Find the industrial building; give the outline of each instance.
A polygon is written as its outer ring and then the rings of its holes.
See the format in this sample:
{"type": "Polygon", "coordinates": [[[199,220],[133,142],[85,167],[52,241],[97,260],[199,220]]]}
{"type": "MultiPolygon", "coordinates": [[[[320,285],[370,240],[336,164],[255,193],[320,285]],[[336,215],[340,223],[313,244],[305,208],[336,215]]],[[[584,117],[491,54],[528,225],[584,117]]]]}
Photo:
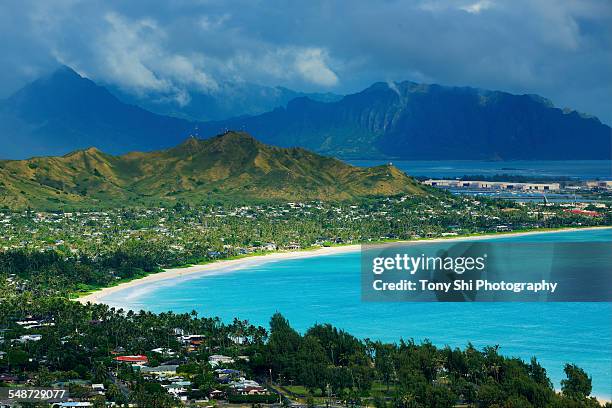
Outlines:
{"type": "Polygon", "coordinates": [[[455,188],[486,189],[511,190],[526,191],[560,191],[560,183],[530,183],[508,182],[482,181],[474,180],[475,181],[459,180],[436,180],[430,179],[424,181],[423,184],[436,187],[455,188]]]}

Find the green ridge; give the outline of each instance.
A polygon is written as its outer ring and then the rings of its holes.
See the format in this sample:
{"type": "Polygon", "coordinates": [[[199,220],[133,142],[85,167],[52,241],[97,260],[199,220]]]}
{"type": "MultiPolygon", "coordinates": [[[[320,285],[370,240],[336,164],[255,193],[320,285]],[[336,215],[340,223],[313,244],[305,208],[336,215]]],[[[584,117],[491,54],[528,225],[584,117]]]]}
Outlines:
{"type": "Polygon", "coordinates": [[[28,207],[46,209],[73,207],[104,207],[169,203],[180,200],[194,202],[210,199],[297,200],[315,199],[326,200],[342,200],[360,197],[403,194],[424,195],[426,191],[415,180],[391,165],[366,168],[354,167],[336,159],[321,156],[300,148],[281,148],[265,145],[244,132],[228,132],[210,139],[202,140],[191,137],[172,149],[146,153],[135,152],[120,156],[107,155],[95,148],[76,151],[61,157],[42,157],[16,161],[0,161],[0,205],[15,209],[28,207]]]}

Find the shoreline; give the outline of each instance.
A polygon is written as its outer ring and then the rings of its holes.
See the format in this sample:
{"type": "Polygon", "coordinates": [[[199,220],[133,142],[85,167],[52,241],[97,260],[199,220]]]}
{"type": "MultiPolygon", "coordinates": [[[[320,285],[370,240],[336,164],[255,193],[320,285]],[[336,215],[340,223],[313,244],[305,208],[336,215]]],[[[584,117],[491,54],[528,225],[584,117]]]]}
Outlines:
{"type": "MultiPolygon", "coordinates": [[[[345,245],[290,251],[280,251],[258,255],[246,256],[240,258],[214,261],[210,263],[185,267],[171,268],[113,286],[102,288],[91,293],[85,294],[73,300],[83,304],[92,303],[104,303],[103,298],[116,292],[146,284],[177,278],[199,274],[204,275],[225,269],[233,270],[264,263],[282,260],[299,259],[318,256],[333,255],[355,252],[361,250],[362,244],[345,245]]],[[[540,231],[535,230],[531,231],[445,237],[400,241],[390,241],[387,243],[417,244],[462,241],[469,241],[544,234],[577,231],[608,229],[612,229],[612,226],[596,226],[598,227],[570,228],[564,228],[540,231]]],[[[388,242],[375,242],[370,245],[385,244],[388,242]]]]}

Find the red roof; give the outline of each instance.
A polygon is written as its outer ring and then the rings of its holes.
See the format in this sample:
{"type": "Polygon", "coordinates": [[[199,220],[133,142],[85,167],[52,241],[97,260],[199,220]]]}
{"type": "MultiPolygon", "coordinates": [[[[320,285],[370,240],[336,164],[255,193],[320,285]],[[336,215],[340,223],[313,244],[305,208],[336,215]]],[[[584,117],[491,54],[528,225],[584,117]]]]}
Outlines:
{"type": "Polygon", "coordinates": [[[147,356],[141,355],[135,355],[133,356],[121,356],[115,357],[116,362],[117,361],[128,362],[144,362],[144,363],[148,362],[148,360],[147,356]]]}
{"type": "Polygon", "coordinates": [[[574,214],[583,215],[594,217],[602,216],[601,215],[601,214],[595,211],[582,210],[578,209],[573,209],[568,212],[570,212],[574,214]]]}

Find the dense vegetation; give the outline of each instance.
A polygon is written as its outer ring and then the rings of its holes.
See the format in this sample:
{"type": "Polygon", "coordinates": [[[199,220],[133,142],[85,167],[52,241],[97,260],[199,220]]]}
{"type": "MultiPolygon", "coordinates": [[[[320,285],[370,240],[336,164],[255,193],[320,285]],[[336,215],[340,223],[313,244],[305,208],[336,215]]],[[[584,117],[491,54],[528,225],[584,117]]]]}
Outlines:
{"type": "Polygon", "coordinates": [[[197,313],[185,314],[137,312],[110,309],[107,305],[85,305],[53,297],[34,299],[21,295],[5,297],[0,306],[0,323],[3,339],[0,349],[8,353],[0,365],[5,372],[39,386],[70,382],[73,395],[86,392],[74,379],[81,379],[106,384],[107,396],[94,398],[99,404],[104,399],[119,403],[136,402],[148,407],[168,407],[178,405],[157,383],[148,381],[138,372],[125,365],[119,365],[112,359],[114,350],[121,349],[130,354],[145,354],[151,366],[170,360],[179,365],[177,372],[192,383],[191,396],[205,395],[221,386],[207,360],[209,355],[221,353],[236,358],[236,363],[228,365],[287,395],[302,399],[311,405],[335,401],[348,405],[368,405],[378,407],[453,407],[457,402],[479,407],[599,407],[590,397],[591,380],[581,368],[568,364],[565,368],[567,379],[563,382],[561,394],[555,393],[544,369],[534,357],[529,363],[500,355],[498,345],[478,350],[469,344],[463,349],[439,348],[427,341],[420,344],[408,339],[395,344],[358,339],[329,325],[315,325],[303,334],[297,333],[280,313],[272,317],[269,331],[240,320],[225,325],[217,319],[197,317],[197,313]],[[36,317],[39,321],[53,322],[33,331],[42,335],[41,341],[22,344],[14,342],[22,333],[32,333],[15,322],[24,316],[36,317]],[[196,351],[186,351],[176,335],[178,331],[203,335],[204,341],[196,351]],[[177,355],[169,357],[150,350],[161,347],[178,351],[177,355]]]}

